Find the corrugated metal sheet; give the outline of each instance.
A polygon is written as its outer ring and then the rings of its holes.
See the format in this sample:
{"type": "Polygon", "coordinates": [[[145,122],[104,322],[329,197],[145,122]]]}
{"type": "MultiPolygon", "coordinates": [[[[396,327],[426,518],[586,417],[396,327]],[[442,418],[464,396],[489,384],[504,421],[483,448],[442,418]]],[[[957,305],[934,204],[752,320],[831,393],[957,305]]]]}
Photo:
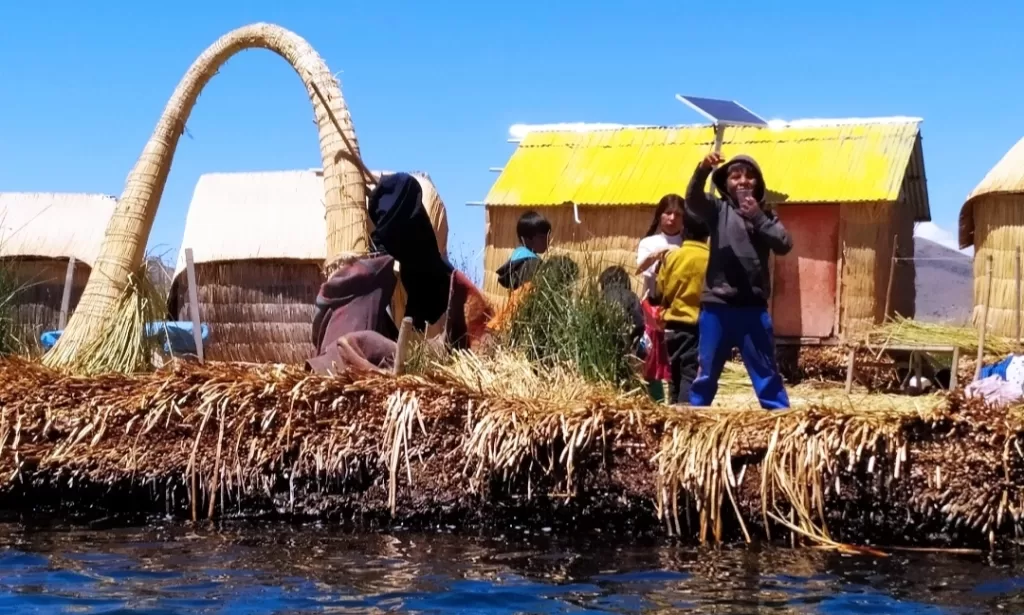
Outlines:
{"type": "Polygon", "coordinates": [[[959,237],[961,249],[974,245],[974,230],[973,209],[975,202],[983,196],[995,194],[1024,194],[1024,138],[1021,138],[985,176],[982,180],[968,196],[960,212],[959,237]]]}
{"type": "MultiPolygon", "coordinates": [[[[690,127],[624,128],[616,130],[529,132],[519,145],[485,199],[486,205],[540,207],[572,202],[582,205],[650,205],[669,192],[682,193],[697,163],[710,151],[714,138],[711,127],[690,127]]],[[[726,128],[722,153],[727,157],[742,153],[755,157],[763,168],[772,201],[790,203],[898,201],[919,137],[919,121],[908,119],[904,121],[888,121],[789,126],[781,129],[726,128]]],[[[920,188],[903,192],[920,220],[930,219],[919,145],[914,156],[920,168],[920,188]]]]}

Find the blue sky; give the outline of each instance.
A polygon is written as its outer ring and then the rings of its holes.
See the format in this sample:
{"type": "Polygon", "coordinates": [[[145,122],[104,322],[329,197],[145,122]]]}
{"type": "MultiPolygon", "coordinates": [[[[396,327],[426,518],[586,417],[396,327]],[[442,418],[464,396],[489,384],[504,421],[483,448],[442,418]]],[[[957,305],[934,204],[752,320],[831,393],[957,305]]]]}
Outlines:
{"type": "MultiPolygon", "coordinates": [[[[796,0],[784,3],[651,1],[542,2],[523,0],[515,3],[461,2],[310,2],[287,5],[282,2],[49,2],[37,9],[29,3],[2,2],[0,16],[0,190],[99,192],[117,195],[171,93],[191,62],[222,33],[254,21],[276,22],[304,36],[339,74],[366,163],[372,168],[429,171],[450,209],[452,253],[478,254],[483,242],[483,211],[463,204],[483,198],[495,177],[487,168],[504,164],[514,147],[506,142],[510,124],[586,121],[655,124],[694,123],[701,119],[674,99],[676,92],[737,99],[768,118],[922,116],[926,167],[934,221],[953,231],[960,202],[986,172],[1024,133],[1021,25],[1024,21],[1024,2],[924,1],[835,3],[796,0]]],[[[151,248],[175,258],[192,192],[199,175],[206,172],[296,169],[320,166],[316,134],[300,82],[285,62],[268,51],[254,50],[235,56],[207,86],[188,122],[188,135],[180,143],[150,241],[151,248]]]]}

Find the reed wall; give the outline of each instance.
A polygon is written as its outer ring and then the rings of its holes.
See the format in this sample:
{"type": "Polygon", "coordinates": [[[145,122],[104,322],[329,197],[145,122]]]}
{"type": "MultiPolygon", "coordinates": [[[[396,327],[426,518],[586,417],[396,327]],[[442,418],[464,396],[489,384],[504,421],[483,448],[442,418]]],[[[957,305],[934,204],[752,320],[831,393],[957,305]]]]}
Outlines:
{"type": "Polygon", "coordinates": [[[914,283],[915,273],[912,258],[914,251],[913,235],[914,213],[911,208],[891,203],[847,203],[841,207],[840,240],[843,257],[840,304],[840,323],[842,336],[860,334],[883,321],[894,242],[899,259],[894,270],[890,302],[890,315],[897,314],[913,318],[916,295],[914,283]]]}
{"type": "MultiPolygon", "coordinates": [[[[636,267],[636,254],[640,238],[645,234],[653,219],[654,205],[648,206],[613,207],[609,206],[591,207],[579,206],[580,224],[575,223],[573,207],[569,206],[536,208],[536,211],[546,217],[552,225],[551,250],[566,254],[573,258],[583,271],[599,273],[609,266],[622,266],[632,275],[636,267]]],[[[496,306],[503,305],[508,293],[498,283],[496,270],[506,262],[517,245],[516,226],[519,217],[530,209],[515,207],[487,207],[483,283],[483,290],[487,298],[496,306]]],[[[634,290],[640,291],[640,280],[634,275],[634,290]]]]}
{"type": "Polygon", "coordinates": [[[1024,194],[990,194],[982,196],[975,201],[972,213],[974,226],[975,251],[974,268],[974,308],[973,315],[975,326],[979,326],[986,293],[986,262],[990,255],[993,263],[992,284],[987,322],[987,330],[998,335],[1016,336],[1016,278],[1015,270],[1016,250],[1024,247],[1024,194]]]}
{"type": "MultiPolygon", "coordinates": [[[[15,333],[21,342],[26,344],[30,352],[40,350],[40,335],[45,331],[58,329],[60,312],[68,263],[68,258],[10,257],[0,260],[0,265],[11,277],[17,290],[12,298],[13,316],[15,323],[15,333]]],[[[78,303],[89,277],[91,268],[79,260],[75,265],[69,308],[69,317],[78,303]]]]}
{"type": "MultiPolygon", "coordinates": [[[[323,279],[322,262],[305,260],[247,260],[196,264],[201,321],[210,326],[209,337],[204,347],[205,355],[209,360],[298,364],[313,356],[315,350],[311,341],[315,299],[323,279]]],[[[186,276],[182,273],[173,282],[168,304],[171,317],[184,321],[191,320],[186,276]]]]}

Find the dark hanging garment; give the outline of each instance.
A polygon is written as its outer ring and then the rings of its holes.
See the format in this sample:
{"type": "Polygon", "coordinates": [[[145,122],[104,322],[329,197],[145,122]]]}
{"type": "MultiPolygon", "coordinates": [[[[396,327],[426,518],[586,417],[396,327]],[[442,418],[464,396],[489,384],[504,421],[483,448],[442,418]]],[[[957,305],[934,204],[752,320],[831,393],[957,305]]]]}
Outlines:
{"type": "Polygon", "coordinates": [[[370,195],[368,212],[374,228],[370,238],[375,249],[387,253],[400,263],[400,274],[407,296],[405,315],[412,318],[417,330],[423,331],[427,325],[437,322],[447,310],[453,269],[441,256],[434,231],[422,202],[422,189],[414,177],[404,173],[396,173],[383,178],[370,195]]]}

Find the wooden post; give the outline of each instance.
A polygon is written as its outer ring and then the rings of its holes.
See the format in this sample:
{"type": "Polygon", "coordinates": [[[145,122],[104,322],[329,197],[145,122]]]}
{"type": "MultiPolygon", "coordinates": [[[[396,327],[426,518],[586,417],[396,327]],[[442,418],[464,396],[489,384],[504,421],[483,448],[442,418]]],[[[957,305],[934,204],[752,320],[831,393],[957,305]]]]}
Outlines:
{"type": "Polygon", "coordinates": [[[61,332],[65,329],[70,308],[70,299],[73,286],[74,276],[74,271],[76,263],[74,256],[71,256],[68,263],[62,297],[61,307],[59,314],[59,323],[58,328],[61,332]]]}
{"type": "Polygon", "coordinates": [[[954,346],[952,356],[952,363],[951,367],[949,391],[954,391],[957,389],[958,381],[958,370],[960,347],[958,346],[954,346]]]}
{"type": "Polygon", "coordinates": [[[983,362],[985,337],[986,337],[988,312],[991,294],[993,267],[993,258],[990,254],[986,260],[986,285],[984,302],[982,306],[982,311],[980,325],[978,333],[978,340],[977,363],[974,376],[974,380],[979,380],[983,362]]]}
{"type": "Polygon", "coordinates": [[[204,352],[198,298],[198,290],[193,257],[193,253],[191,248],[186,248],[185,252],[189,302],[190,306],[190,314],[193,326],[193,335],[196,346],[197,356],[200,363],[204,363],[204,352]]]}
{"type": "Polygon", "coordinates": [[[403,374],[408,355],[408,349],[413,327],[413,322],[411,317],[404,317],[401,323],[397,344],[397,349],[393,372],[397,376],[403,374]]]}
{"type": "Polygon", "coordinates": [[[858,347],[852,346],[848,358],[846,382],[845,387],[845,391],[847,395],[851,394],[853,384],[855,368],[855,354],[858,347]]]}
{"type": "Polygon", "coordinates": [[[893,247],[890,265],[883,315],[883,324],[888,319],[891,305],[891,296],[898,251],[898,235],[894,235],[893,243],[893,247]]]}
{"type": "Polygon", "coordinates": [[[1018,246],[1016,250],[1015,259],[1015,306],[1016,354],[1022,354],[1022,348],[1021,313],[1022,309],[1021,303],[1022,301],[1022,269],[1022,249],[1018,246]]]}

